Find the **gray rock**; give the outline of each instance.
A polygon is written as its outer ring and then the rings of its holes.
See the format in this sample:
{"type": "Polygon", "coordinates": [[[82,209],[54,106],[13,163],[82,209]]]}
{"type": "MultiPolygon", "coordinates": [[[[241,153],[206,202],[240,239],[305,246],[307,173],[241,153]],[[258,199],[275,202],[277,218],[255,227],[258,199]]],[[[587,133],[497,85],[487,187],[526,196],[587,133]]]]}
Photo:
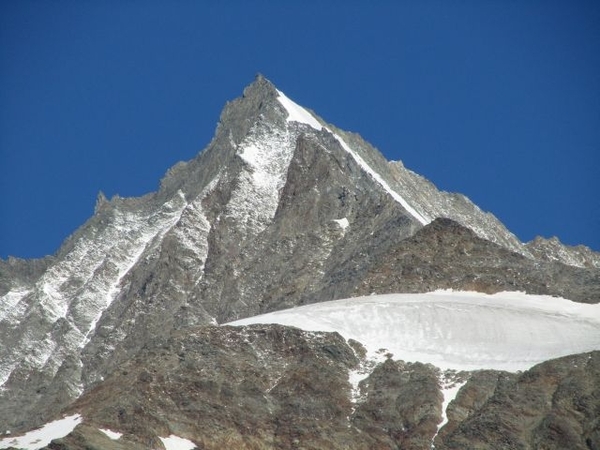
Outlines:
{"type": "Polygon", "coordinates": [[[80,413],[85,419],[70,435],[49,445],[50,449],[135,449],[159,447],[159,438],[173,434],[194,442],[198,448],[275,449],[430,449],[434,443],[436,449],[583,449],[598,448],[600,402],[600,352],[570,356],[546,362],[520,374],[492,371],[482,371],[454,375],[468,380],[447,408],[448,422],[438,433],[437,426],[441,419],[440,370],[430,365],[388,360],[372,368],[370,375],[362,381],[360,398],[353,401],[347,374],[361,363],[354,349],[336,333],[313,333],[276,325],[253,325],[246,327],[195,327],[149,342],[138,354],[68,408],[65,414],[80,413]],[[114,442],[98,432],[102,427],[124,434],[114,442]]]}
{"type": "Polygon", "coordinates": [[[457,397],[449,413],[452,426],[442,432],[435,442],[436,449],[576,449],[592,449],[600,447],[600,352],[594,352],[564,357],[543,363],[519,375],[508,376],[501,374],[495,386],[490,381],[494,374],[479,375],[472,377],[457,397]],[[457,414],[462,409],[465,413],[457,414]]]}
{"type": "Polygon", "coordinates": [[[476,236],[474,232],[449,219],[437,219],[408,238],[396,243],[385,251],[377,254],[376,261],[370,266],[369,271],[356,285],[353,295],[367,295],[372,293],[419,292],[441,289],[467,290],[491,293],[506,291],[522,291],[533,294],[558,296],[585,303],[597,303],[600,298],[600,271],[593,268],[580,268],[556,262],[533,260],[476,236]]]}
{"type": "Polygon", "coordinates": [[[583,245],[575,246],[569,246],[562,244],[558,238],[554,237],[546,239],[539,236],[526,244],[527,250],[533,255],[535,259],[550,261],[558,261],[572,266],[590,268],[600,268],[600,253],[592,251],[591,249],[583,245]]]}

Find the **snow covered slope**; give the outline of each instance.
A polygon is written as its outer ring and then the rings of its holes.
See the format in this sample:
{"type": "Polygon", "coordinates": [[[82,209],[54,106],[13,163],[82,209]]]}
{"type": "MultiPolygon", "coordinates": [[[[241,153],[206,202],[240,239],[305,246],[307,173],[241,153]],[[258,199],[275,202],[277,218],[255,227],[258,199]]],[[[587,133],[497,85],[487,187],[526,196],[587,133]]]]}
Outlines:
{"type": "Polygon", "coordinates": [[[233,322],[227,325],[245,325],[257,323],[274,323],[293,326],[309,331],[337,331],[347,339],[351,338],[363,343],[373,358],[384,349],[398,359],[431,363],[441,368],[462,370],[493,369],[512,371],[524,370],[546,360],[570,354],[600,349],[600,305],[587,305],[547,296],[537,296],[514,292],[504,292],[493,295],[469,292],[437,291],[433,293],[376,295],[314,304],[270,313],[233,322]]]}

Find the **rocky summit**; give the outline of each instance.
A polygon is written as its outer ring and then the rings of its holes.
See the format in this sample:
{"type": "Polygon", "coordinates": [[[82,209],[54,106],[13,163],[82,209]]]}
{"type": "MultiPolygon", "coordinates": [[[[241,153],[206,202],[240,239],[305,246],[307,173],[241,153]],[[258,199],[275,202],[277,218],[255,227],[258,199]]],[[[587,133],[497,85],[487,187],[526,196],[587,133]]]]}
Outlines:
{"type": "Polygon", "coordinates": [[[434,184],[396,162],[391,162],[358,135],[340,130],[293,101],[261,75],[238,98],[226,104],[211,142],[194,160],[179,163],[167,171],[158,191],[138,198],[98,197],[94,215],[63,243],[55,254],[39,260],[0,260],[0,434],[0,448],[101,449],[247,449],[288,448],[321,449],[600,449],[600,353],[587,349],[513,373],[481,367],[470,371],[432,365],[383,350],[375,352],[333,330],[312,330],[274,324],[224,325],[232,321],[306,305],[373,294],[422,293],[445,289],[479,292],[481,296],[508,291],[562,298],[557,316],[568,310],[573,302],[589,304],[584,322],[592,328],[600,322],[600,255],[583,246],[566,247],[556,239],[521,242],[490,213],[484,212],[463,195],[439,191],[434,184]]]}

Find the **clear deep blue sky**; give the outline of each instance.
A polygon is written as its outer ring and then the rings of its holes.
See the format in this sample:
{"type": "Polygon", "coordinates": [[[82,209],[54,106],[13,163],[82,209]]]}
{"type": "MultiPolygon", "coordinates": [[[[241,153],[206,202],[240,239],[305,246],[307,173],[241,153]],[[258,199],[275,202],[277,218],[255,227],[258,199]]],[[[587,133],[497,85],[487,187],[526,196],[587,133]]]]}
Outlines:
{"type": "Polygon", "coordinates": [[[523,241],[556,235],[568,245],[582,243],[600,251],[600,1],[299,1],[295,2],[201,1],[51,1],[5,0],[0,3],[0,256],[38,257],[55,252],[63,240],[92,215],[97,192],[135,197],[157,189],[160,177],[177,161],[191,159],[211,140],[223,103],[238,96],[260,71],[290,97],[343,129],[360,133],[390,159],[400,160],[444,190],[461,192],[498,217],[523,241]]]}

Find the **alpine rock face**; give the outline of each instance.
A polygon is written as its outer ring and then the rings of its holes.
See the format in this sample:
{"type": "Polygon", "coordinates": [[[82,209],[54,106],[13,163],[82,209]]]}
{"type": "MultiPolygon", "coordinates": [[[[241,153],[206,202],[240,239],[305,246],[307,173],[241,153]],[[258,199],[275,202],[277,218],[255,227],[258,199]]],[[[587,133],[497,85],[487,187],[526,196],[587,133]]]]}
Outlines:
{"type": "MultiPolygon", "coordinates": [[[[268,448],[292,448],[308,436],[277,421],[273,411],[283,416],[333,418],[323,435],[307,448],[393,448],[402,434],[403,448],[429,448],[442,413],[441,375],[436,367],[389,360],[371,367],[363,403],[353,406],[346,394],[348,371],[361,364],[361,344],[352,346],[338,335],[252,325],[245,332],[218,325],[286,308],[371,294],[431,292],[440,289],[553,295],[584,303],[600,302],[600,256],[585,247],[566,248],[555,239],[523,244],[491,214],[484,212],[462,195],[438,191],[432,183],[396,162],[390,162],[357,135],[343,131],[293,102],[261,75],[244,90],[243,96],[225,105],[211,144],[194,159],[174,165],[162,180],[158,191],[139,198],[111,198],[99,195],[94,215],[65,242],[54,256],[28,261],[11,258],[0,262],[0,427],[14,433],[31,429],[70,411],[83,414],[84,420],[60,448],[85,448],[81,442],[96,442],[98,448],[145,448],[149,440],[178,430],[202,448],[222,448],[227,436],[246,449],[262,441],[268,448]],[[190,401],[220,408],[240,399],[249,404],[236,412],[241,418],[256,406],[256,432],[252,438],[241,436],[235,417],[218,413],[224,428],[210,447],[211,426],[202,431],[191,425],[200,418],[208,420],[209,412],[191,408],[190,401]],[[297,412],[287,402],[302,383],[310,383],[302,378],[325,370],[331,393],[300,400],[297,412]],[[97,435],[90,423],[125,428],[133,436],[125,443],[97,435]],[[396,411],[383,418],[376,415],[377,404],[390,404],[402,397],[421,412],[396,411]],[[163,412],[166,422],[141,413],[143,391],[160,403],[145,406],[163,412]],[[225,398],[219,367],[250,390],[239,391],[239,385],[225,398]],[[166,404],[185,394],[180,389],[197,392],[177,408],[185,408],[178,420],[166,404]],[[427,394],[419,399],[396,383],[423,386],[427,394]],[[378,398],[380,386],[398,386],[397,397],[378,398]],[[200,361],[208,365],[206,377],[194,378],[200,361]],[[375,432],[384,421],[389,429],[406,429],[395,434],[375,432]],[[125,386],[139,390],[128,397],[125,386]],[[297,354],[283,344],[298,346],[297,354]],[[134,414],[149,421],[141,425],[134,414]]],[[[481,409],[481,401],[449,416],[448,442],[464,442],[466,431],[458,423],[481,409]]],[[[477,375],[486,385],[486,400],[499,382],[504,387],[523,382],[511,375],[477,375]]],[[[597,354],[589,354],[597,368],[597,354]]]]}

